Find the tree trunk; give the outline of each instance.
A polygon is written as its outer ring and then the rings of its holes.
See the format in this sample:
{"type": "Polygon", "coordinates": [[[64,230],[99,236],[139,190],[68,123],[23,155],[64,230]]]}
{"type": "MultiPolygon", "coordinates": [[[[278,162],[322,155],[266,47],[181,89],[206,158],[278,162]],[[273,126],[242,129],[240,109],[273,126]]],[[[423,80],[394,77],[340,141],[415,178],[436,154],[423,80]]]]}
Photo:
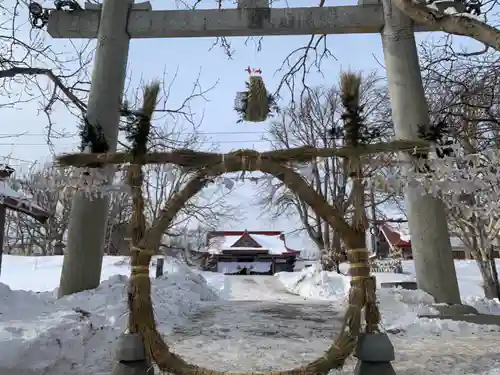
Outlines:
{"type": "Polygon", "coordinates": [[[327,271],[332,271],[336,268],[335,255],[331,248],[326,248],[321,249],[321,262],[322,270],[327,271]]]}
{"type": "Polygon", "coordinates": [[[483,281],[483,288],[486,299],[493,299],[498,297],[497,284],[493,275],[493,271],[490,260],[485,258],[482,254],[475,254],[476,262],[480,271],[483,281]]]}
{"type": "Polygon", "coordinates": [[[340,274],[340,264],[343,259],[343,252],[341,239],[339,235],[333,232],[332,245],[334,255],[335,269],[338,274],[340,274]]]}
{"type": "Polygon", "coordinates": [[[500,301],[500,282],[498,276],[498,271],[496,265],[494,254],[494,250],[493,247],[490,247],[490,266],[493,280],[495,284],[496,297],[494,298],[498,298],[500,301]]]}

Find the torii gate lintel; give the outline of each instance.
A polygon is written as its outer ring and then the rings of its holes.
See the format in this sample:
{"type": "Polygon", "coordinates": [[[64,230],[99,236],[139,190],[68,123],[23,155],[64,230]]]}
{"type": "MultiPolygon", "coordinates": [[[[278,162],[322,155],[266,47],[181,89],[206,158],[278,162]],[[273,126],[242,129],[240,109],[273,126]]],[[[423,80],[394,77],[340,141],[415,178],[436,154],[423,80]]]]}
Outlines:
{"type": "MultiPolygon", "coordinates": [[[[127,31],[131,38],[171,38],[194,37],[226,37],[331,34],[361,34],[380,33],[384,26],[383,6],[379,3],[364,2],[360,5],[350,6],[282,8],[269,8],[268,0],[240,0],[236,9],[176,10],[151,10],[149,2],[135,4],[130,12],[127,31]],[[248,3],[256,7],[243,6],[248,3]]],[[[54,38],[81,38],[88,39],[97,38],[100,19],[100,6],[87,4],[85,10],[71,12],[51,11],[48,25],[48,33],[54,38]]],[[[423,25],[414,25],[414,31],[436,31],[430,27],[423,25]]]]}

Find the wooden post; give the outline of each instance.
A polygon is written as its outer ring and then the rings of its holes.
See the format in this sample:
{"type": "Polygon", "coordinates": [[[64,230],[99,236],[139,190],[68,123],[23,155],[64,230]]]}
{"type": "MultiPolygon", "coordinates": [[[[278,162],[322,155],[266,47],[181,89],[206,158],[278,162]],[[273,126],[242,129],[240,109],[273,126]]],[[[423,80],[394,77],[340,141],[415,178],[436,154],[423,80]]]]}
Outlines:
{"type": "Polygon", "coordinates": [[[162,276],[164,271],[164,258],[157,258],[156,269],[156,278],[158,278],[162,276]]]}
{"type": "Polygon", "coordinates": [[[62,241],[58,241],[54,246],[54,255],[64,255],[64,251],[65,245],[62,241]]]}
{"type": "Polygon", "coordinates": [[[3,254],[4,243],[5,233],[6,213],[6,207],[4,204],[0,204],[0,275],[1,273],[2,262],[3,254]]]}
{"type": "Polygon", "coordinates": [[[373,183],[370,188],[371,213],[372,225],[371,241],[372,249],[371,249],[373,254],[377,254],[376,237],[376,236],[378,229],[376,213],[376,208],[375,195],[373,183]]]}

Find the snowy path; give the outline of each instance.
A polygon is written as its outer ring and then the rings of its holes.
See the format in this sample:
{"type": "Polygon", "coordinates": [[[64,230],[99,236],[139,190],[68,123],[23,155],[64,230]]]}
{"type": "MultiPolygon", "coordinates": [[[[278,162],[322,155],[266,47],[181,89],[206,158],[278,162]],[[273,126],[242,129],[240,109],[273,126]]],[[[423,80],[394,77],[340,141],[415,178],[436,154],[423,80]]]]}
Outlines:
{"type": "Polygon", "coordinates": [[[227,276],[231,286],[231,300],[248,300],[271,301],[302,302],[303,304],[306,299],[303,297],[288,293],[285,288],[276,277],[272,276],[227,276]]]}
{"type": "MultiPolygon", "coordinates": [[[[343,318],[342,308],[323,302],[314,302],[286,293],[276,278],[257,276],[246,277],[236,276],[230,278],[232,289],[232,300],[207,304],[192,314],[189,324],[177,326],[167,340],[175,351],[191,362],[221,370],[264,371],[294,367],[313,359],[322,354],[337,334],[343,318]]],[[[494,367],[500,367],[500,332],[480,336],[455,336],[451,334],[430,336],[427,331],[424,337],[406,337],[402,335],[390,335],[396,349],[395,367],[398,375],[465,374],[479,374],[494,367]]],[[[344,369],[346,373],[352,374],[355,362],[351,358],[344,369]]]]}

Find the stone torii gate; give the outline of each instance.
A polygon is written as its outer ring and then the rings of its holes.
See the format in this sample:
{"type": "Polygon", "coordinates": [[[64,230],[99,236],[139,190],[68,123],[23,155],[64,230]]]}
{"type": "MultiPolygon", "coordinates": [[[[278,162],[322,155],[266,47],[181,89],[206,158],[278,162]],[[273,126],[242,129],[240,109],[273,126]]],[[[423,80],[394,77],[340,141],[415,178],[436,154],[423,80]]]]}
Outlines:
{"type": "MultiPolygon", "coordinates": [[[[362,0],[355,6],[284,8],[269,8],[269,0],[239,0],[237,9],[181,10],[163,10],[153,11],[149,2],[133,4],[133,0],[104,0],[102,5],[86,4],[85,9],[68,12],[60,10],[50,12],[47,28],[52,38],[98,38],[98,43],[95,58],[87,115],[90,123],[100,123],[113,152],[116,147],[120,106],[123,93],[130,38],[159,38],[329,34],[380,33],[384,52],[395,133],[399,139],[417,140],[417,126],[429,124],[428,109],[423,90],[414,31],[438,31],[422,25],[416,25],[388,0],[362,0]]],[[[406,193],[406,202],[411,230],[418,283],[419,287],[434,296],[437,302],[460,305],[460,299],[449,238],[445,210],[442,202],[430,196],[423,196],[409,187],[406,193]]],[[[102,256],[107,203],[106,199],[89,201],[85,195],[75,197],[69,230],[67,255],[85,253],[84,260],[102,256]]],[[[74,262],[65,259],[65,266],[70,268],[72,273],[84,273],[81,260],[74,262]]],[[[97,285],[87,285],[91,289],[97,285]]]]}

